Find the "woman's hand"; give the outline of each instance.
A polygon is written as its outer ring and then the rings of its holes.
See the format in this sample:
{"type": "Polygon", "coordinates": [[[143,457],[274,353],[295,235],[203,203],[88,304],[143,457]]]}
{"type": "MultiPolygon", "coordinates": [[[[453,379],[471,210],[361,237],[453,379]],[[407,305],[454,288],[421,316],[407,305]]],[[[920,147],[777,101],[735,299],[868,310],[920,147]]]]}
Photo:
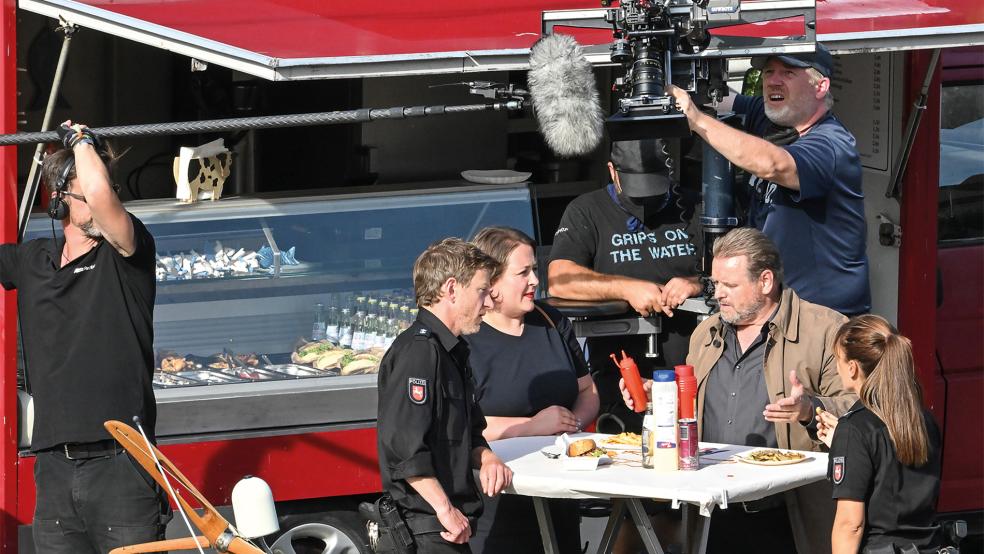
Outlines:
{"type": "Polygon", "coordinates": [[[581,423],[573,412],[561,406],[554,405],[543,409],[531,418],[530,423],[530,435],[554,435],[564,433],[572,433],[581,431],[581,423]]]}
{"type": "Polygon", "coordinates": [[[833,437],[836,426],[837,426],[838,418],[829,412],[825,411],[821,411],[816,417],[818,423],[817,428],[817,436],[829,449],[831,446],[833,437]]]}

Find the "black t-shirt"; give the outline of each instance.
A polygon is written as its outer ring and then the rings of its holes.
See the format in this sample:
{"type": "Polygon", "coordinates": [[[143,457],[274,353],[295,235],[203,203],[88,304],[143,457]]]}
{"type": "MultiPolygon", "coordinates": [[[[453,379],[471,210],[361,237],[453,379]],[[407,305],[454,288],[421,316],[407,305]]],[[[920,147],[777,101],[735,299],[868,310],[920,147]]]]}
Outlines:
{"type": "Polygon", "coordinates": [[[520,337],[503,333],[483,322],[479,332],[465,337],[471,349],[470,361],[476,384],[476,397],[485,416],[531,417],[543,409],[556,404],[572,410],[578,395],[577,379],[587,374],[588,369],[570,321],[550,306],[540,305],[555,323],[556,329],[535,309],[525,316],[523,333],[520,337]]]}
{"type": "MultiPolygon", "coordinates": [[[[580,195],[569,204],[558,227],[551,252],[551,260],[565,259],[604,274],[626,276],[663,284],[674,277],[695,276],[699,250],[695,238],[699,232],[694,215],[696,200],[689,191],[683,190],[659,209],[647,209],[643,214],[627,203],[622,206],[633,212],[629,214],[613,200],[608,187],[580,195]],[[631,215],[641,216],[643,227],[633,232],[629,229],[631,215]]],[[[642,335],[590,338],[587,343],[588,356],[602,402],[602,410],[616,413],[633,428],[639,428],[642,418],[630,415],[624,407],[617,386],[619,372],[607,356],[622,350],[634,358],[644,377],[649,377],[654,369],[676,365],[685,362],[690,334],[698,322],[695,314],[677,311],[672,318],[662,317],[663,332],[657,338],[658,358],[646,358],[647,337],[642,335]]]]}
{"type": "Polygon", "coordinates": [[[693,239],[698,231],[693,218],[693,200],[689,195],[682,197],[685,208],[683,215],[675,200],[668,202],[664,209],[648,211],[643,221],[643,228],[633,231],[628,230],[627,219],[631,216],[616,204],[606,188],[580,195],[568,205],[556,231],[551,252],[551,260],[565,259],[600,273],[638,278],[662,284],[674,277],[695,275],[698,251],[693,239]]]}
{"type": "Polygon", "coordinates": [[[0,283],[7,290],[17,289],[19,313],[28,381],[36,405],[32,450],[38,451],[64,443],[90,442],[111,438],[102,425],[108,419],[130,422],[133,416],[140,416],[147,433],[153,433],[156,420],[156,405],[152,387],[153,361],[153,309],[156,291],[154,239],[141,222],[131,215],[136,249],[133,255],[125,258],[104,240],[84,255],[59,268],[63,240],[39,239],[22,244],[0,245],[0,283]]]}
{"type": "MultiPolygon", "coordinates": [[[[573,410],[578,394],[578,378],[588,374],[588,367],[569,320],[552,307],[537,303],[553,321],[555,330],[536,308],[525,316],[523,334],[519,336],[507,335],[483,322],[478,333],[466,336],[471,354],[469,358],[476,384],[476,398],[485,416],[531,417],[543,409],[556,404],[573,410]]],[[[539,552],[539,530],[531,498],[512,495],[501,495],[493,499],[485,499],[485,510],[469,541],[472,550],[477,553],[520,552],[539,552]]],[[[549,506],[562,553],[580,550],[577,505],[573,500],[552,500],[549,506]]]]}
{"type": "Polygon", "coordinates": [[[939,527],[934,523],[935,515],[934,507],[939,494],[941,467],[941,442],[939,430],[931,414],[924,411],[923,416],[927,428],[929,443],[928,462],[921,467],[904,466],[898,460],[886,426],[880,418],[870,411],[859,401],[838,422],[829,454],[828,478],[833,482],[833,498],[865,501],[865,528],[861,546],[876,547],[893,543],[901,547],[911,543],[920,548],[934,547],[940,544],[939,527]]]}

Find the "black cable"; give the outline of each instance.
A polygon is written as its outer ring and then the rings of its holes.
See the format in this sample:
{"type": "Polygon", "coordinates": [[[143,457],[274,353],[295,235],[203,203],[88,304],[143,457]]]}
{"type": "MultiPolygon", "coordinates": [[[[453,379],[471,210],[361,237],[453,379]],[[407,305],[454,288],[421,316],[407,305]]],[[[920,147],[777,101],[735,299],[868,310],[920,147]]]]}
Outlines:
{"type": "Polygon", "coordinates": [[[142,199],[142,195],[140,191],[140,181],[143,171],[151,167],[158,166],[162,166],[167,167],[167,160],[155,162],[156,159],[171,157],[173,154],[169,151],[162,151],[151,156],[144,162],[130,171],[125,178],[125,184],[128,191],[134,199],[142,199]]]}
{"type": "MultiPolygon", "coordinates": [[[[675,203],[679,211],[679,218],[685,229],[689,227],[691,221],[686,216],[688,209],[684,202],[683,196],[680,190],[681,180],[676,178],[677,172],[674,166],[673,159],[670,155],[667,141],[658,138],[661,145],[661,149],[665,159],[665,164],[668,170],[668,175],[671,185],[671,193],[674,197],[675,203]]],[[[694,273],[697,277],[701,288],[701,293],[704,297],[706,305],[714,309],[718,305],[714,299],[714,288],[709,275],[702,266],[702,255],[696,255],[694,265],[694,273]]],[[[696,206],[690,206],[690,219],[697,217],[696,206]]],[[[704,246],[702,243],[698,253],[703,253],[704,246]]]]}

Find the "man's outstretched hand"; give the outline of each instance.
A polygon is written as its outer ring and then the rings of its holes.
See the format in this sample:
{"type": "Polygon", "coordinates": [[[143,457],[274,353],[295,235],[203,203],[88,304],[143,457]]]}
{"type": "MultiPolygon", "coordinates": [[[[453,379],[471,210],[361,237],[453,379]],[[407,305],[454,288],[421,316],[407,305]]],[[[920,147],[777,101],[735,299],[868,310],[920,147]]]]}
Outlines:
{"type": "Polygon", "coordinates": [[[763,415],[767,421],[779,423],[796,423],[810,420],[812,416],[812,402],[804,387],[797,377],[795,370],[789,370],[789,380],[791,387],[788,396],[766,406],[763,415]]]}

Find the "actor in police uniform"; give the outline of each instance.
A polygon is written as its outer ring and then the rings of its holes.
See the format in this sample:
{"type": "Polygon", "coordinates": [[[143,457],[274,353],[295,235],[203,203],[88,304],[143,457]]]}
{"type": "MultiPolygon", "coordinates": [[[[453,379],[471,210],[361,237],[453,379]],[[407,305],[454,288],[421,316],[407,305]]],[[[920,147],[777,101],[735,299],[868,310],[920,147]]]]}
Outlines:
{"type": "Polygon", "coordinates": [[[859,393],[860,400],[838,420],[824,412],[819,414],[818,437],[830,445],[828,475],[833,484],[833,498],[837,500],[837,510],[832,529],[832,553],[860,552],[864,554],[929,553],[950,552],[943,544],[943,534],[935,519],[935,506],[939,495],[941,472],[941,434],[932,415],[922,404],[923,395],[916,374],[911,342],[882,317],[870,314],[853,318],[838,330],[835,340],[837,370],[846,389],[859,393]]]}
{"type": "MultiPolygon", "coordinates": [[[[391,495],[414,537],[418,553],[471,552],[467,545],[473,522],[481,513],[483,503],[471,469],[480,469],[481,492],[493,497],[511,482],[512,472],[490,449],[482,434],[486,421],[474,397],[473,379],[468,362],[468,348],[461,335],[477,332],[486,311],[492,307],[489,278],[498,264],[473,245],[451,237],[433,245],[418,257],[413,270],[415,294],[420,311],[416,322],[398,336],[381,362],[378,383],[378,447],[383,489],[391,495]]],[[[381,530],[381,546],[387,544],[387,530],[381,530]]]]}
{"type": "Polygon", "coordinates": [[[926,412],[925,423],[929,438],[930,454],[928,463],[920,467],[910,467],[899,463],[884,423],[859,401],[849,412],[841,416],[829,455],[828,478],[833,482],[833,498],[864,502],[865,512],[863,546],[873,554],[881,552],[894,553],[896,546],[916,545],[920,552],[936,552],[941,548],[942,534],[935,520],[935,502],[938,497],[940,484],[940,434],[933,418],[926,412]]]}

